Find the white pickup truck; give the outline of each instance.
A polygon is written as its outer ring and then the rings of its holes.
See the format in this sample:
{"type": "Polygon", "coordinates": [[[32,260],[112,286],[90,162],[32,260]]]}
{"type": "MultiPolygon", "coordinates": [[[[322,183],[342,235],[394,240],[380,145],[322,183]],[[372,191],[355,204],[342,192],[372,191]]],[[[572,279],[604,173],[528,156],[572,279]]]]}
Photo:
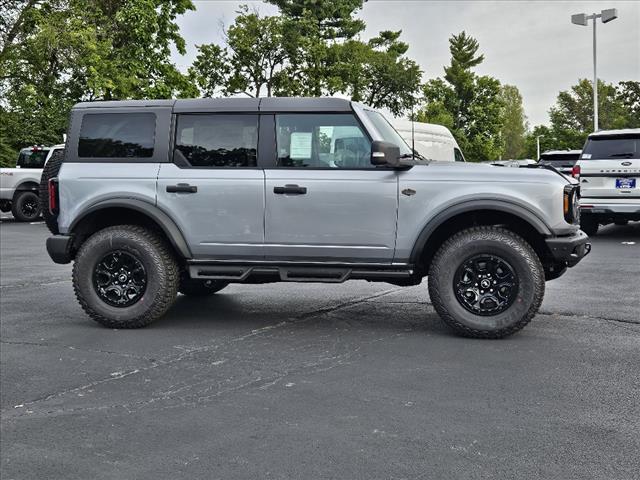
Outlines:
{"type": "Polygon", "coordinates": [[[62,152],[65,144],[60,144],[50,147],[37,146],[21,149],[15,168],[0,168],[0,211],[5,212],[11,211],[16,221],[26,222],[33,221],[39,218],[42,212],[38,191],[41,177],[44,166],[55,152],[62,152]]]}

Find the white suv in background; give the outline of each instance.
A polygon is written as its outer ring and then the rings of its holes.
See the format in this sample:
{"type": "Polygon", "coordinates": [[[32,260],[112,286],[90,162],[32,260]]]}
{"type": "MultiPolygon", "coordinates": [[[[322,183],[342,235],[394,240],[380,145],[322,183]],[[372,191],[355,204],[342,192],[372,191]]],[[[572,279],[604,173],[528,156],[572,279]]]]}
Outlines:
{"type": "Polygon", "coordinates": [[[623,225],[629,221],[640,220],[640,129],[617,130],[601,131],[590,134],[580,157],[573,169],[573,176],[579,179],[581,190],[580,210],[581,214],[581,228],[589,235],[595,235],[600,225],[611,223],[623,225]]]}

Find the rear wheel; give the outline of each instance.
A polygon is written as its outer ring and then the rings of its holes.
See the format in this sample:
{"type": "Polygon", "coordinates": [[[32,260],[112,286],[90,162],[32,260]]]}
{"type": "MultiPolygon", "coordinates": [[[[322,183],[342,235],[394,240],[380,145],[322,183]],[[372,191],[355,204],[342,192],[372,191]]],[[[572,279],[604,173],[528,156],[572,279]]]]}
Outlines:
{"type": "Polygon", "coordinates": [[[173,303],[176,297],[179,280],[179,270],[176,260],[164,240],[157,234],[142,227],[133,225],[107,227],[91,236],[81,247],[76,257],[73,269],[73,284],[77,299],[84,310],[95,321],[110,328],[137,328],[146,326],[164,314],[173,303]]]}
{"type": "Polygon", "coordinates": [[[597,219],[592,216],[586,215],[582,215],[580,222],[580,227],[586,234],[590,236],[594,236],[597,234],[599,227],[599,223],[597,219]]]}
{"type": "Polygon", "coordinates": [[[537,312],[543,299],[545,283],[544,271],[538,257],[529,244],[516,234],[506,229],[486,226],[472,228],[458,233],[443,244],[435,255],[430,268],[428,282],[430,296],[434,307],[444,322],[460,335],[479,338],[500,338],[510,335],[523,328],[537,312]]]}
{"type": "Polygon", "coordinates": [[[182,277],[178,291],[182,294],[188,296],[207,296],[215,293],[221,290],[227,286],[228,282],[217,280],[203,280],[193,279],[186,277],[182,277]]]}
{"type": "Polygon", "coordinates": [[[17,221],[24,222],[31,222],[37,220],[41,214],[41,207],[38,195],[36,193],[29,191],[22,192],[18,192],[14,198],[12,205],[12,214],[17,221]]]}

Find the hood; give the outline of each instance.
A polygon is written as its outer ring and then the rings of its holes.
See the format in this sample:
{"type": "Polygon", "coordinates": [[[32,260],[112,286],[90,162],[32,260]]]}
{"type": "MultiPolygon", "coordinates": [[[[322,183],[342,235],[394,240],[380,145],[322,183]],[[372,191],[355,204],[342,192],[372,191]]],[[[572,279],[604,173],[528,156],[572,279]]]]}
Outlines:
{"type": "Polygon", "coordinates": [[[417,165],[411,169],[416,177],[428,180],[436,180],[450,181],[454,180],[474,182],[501,182],[524,183],[541,183],[578,184],[576,180],[561,174],[551,169],[543,168],[524,167],[520,168],[495,166],[490,164],[432,161],[425,165],[417,165]]]}

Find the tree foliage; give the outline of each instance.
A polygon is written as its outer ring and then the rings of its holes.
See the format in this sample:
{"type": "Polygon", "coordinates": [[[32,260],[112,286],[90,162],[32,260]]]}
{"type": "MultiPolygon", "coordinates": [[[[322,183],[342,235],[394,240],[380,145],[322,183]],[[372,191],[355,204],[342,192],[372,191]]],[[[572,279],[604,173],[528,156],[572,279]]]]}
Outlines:
{"type": "Polygon", "coordinates": [[[166,98],[174,96],[193,96],[198,93],[192,82],[169,61],[172,46],[180,53],[185,53],[185,45],[175,21],[177,16],[194,7],[190,0],[39,0],[41,1],[2,2],[2,49],[0,55],[0,153],[3,164],[14,162],[18,148],[33,144],[59,142],[66,129],[68,113],[73,104],[82,100],[146,98],[166,98]]]}
{"type": "Polygon", "coordinates": [[[501,135],[505,145],[503,155],[505,159],[516,159],[521,158],[524,154],[525,140],[525,136],[527,128],[527,123],[522,101],[522,97],[517,87],[512,85],[503,85],[501,92],[501,98],[504,108],[504,120],[501,131],[501,135]]]}
{"type": "MultiPolygon", "coordinates": [[[[562,91],[558,94],[555,105],[549,109],[550,121],[550,126],[537,126],[526,136],[526,155],[534,159],[536,152],[536,143],[535,138],[539,135],[543,135],[541,142],[541,151],[552,149],[581,149],[589,133],[593,132],[593,91],[592,82],[586,79],[581,79],[567,91],[562,91]]],[[[598,91],[599,125],[600,129],[611,129],[636,128],[640,127],[640,82],[634,81],[619,82],[617,86],[598,80],[598,91]]]]}
{"type": "Polygon", "coordinates": [[[273,2],[281,8],[281,14],[276,16],[262,16],[246,7],[241,8],[234,22],[226,31],[226,43],[224,47],[213,44],[199,46],[199,53],[189,73],[204,95],[210,96],[216,93],[227,95],[242,93],[252,96],[314,96],[342,94],[376,107],[386,108],[399,115],[411,109],[420,86],[422,73],[418,65],[406,56],[408,45],[400,40],[401,32],[384,31],[367,42],[358,37],[365,25],[362,21],[353,17],[355,11],[362,6],[362,1],[348,0],[335,1],[321,0],[286,0],[273,2]]]}
{"type": "Polygon", "coordinates": [[[484,56],[478,53],[479,47],[478,42],[463,31],[457,35],[453,35],[450,40],[451,64],[444,68],[445,74],[444,79],[437,78],[429,81],[423,86],[424,106],[417,116],[417,120],[444,125],[450,129],[470,161],[485,161],[499,158],[504,153],[504,141],[502,134],[505,113],[500,82],[495,78],[487,76],[479,76],[471,69],[484,61],[484,56]]]}

